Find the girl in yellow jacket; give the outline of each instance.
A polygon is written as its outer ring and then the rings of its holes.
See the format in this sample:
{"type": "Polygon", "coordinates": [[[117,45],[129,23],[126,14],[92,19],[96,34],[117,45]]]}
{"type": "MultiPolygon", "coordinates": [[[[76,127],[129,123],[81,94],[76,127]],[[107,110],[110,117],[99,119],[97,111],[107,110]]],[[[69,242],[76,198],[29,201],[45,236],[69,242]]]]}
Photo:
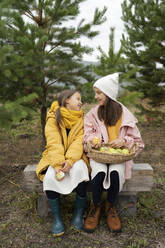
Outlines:
{"type": "Polygon", "coordinates": [[[83,211],[85,207],[86,199],[86,184],[85,182],[89,180],[88,168],[85,162],[86,158],[83,152],[83,135],[84,131],[83,126],[83,113],[81,109],[82,105],[80,92],[73,90],[66,90],[61,93],[58,98],[58,101],[53,102],[51,107],[47,115],[45,130],[46,140],[47,141],[46,148],[36,170],[37,175],[42,182],[43,180],[43,189],[45,192],[50,206],[54,216],[52,230],[53,235],[58,236],[62,235],[64,232],[64,227],[60,213],[59,198],[59,194],[70,194],[75,188],[76,194],[76,199],[74,212],[72,220],[73,226],[77,229],[81,229],[83,226],[83,211]]]}

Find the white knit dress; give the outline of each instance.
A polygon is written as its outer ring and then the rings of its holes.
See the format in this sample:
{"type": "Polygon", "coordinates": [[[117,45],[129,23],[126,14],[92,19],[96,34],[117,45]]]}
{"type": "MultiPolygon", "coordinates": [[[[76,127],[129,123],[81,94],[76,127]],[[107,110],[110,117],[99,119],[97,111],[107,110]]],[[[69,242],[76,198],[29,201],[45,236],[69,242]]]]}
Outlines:
{"type": "Polygon", "coordinates": [[[121,191],[125,182],[125,164],[114,164],[108,165],[101,163],[99,163],[91,159],[90,160],[90,165],[92,170],[91,175],[91,179],[92,179],[100,172],[104,172],[106,176],[105,177],[103,183],[103,187],[104,189],[108,189],[109,188],[111,184],[110,179],[110,173],[113,171],[117,171],[119,176],[119,192],[121,191]]]}
{"type": "Polygon", "coordinates": [[[55,170],[53,167],[49,166],[47,171],[44,177],[43,184],[43,189],[44,191],[49,190],[54,191],[61,194],[70,194],[78,185],[80,183],[84,181],[89,181],[89,175],[87,166],[83,160],[82,159],[75,162],[72,167],[68,173],[65,173],[65,176],[63,180],[59,181],[56,178],[55,174],[55,170]]]}

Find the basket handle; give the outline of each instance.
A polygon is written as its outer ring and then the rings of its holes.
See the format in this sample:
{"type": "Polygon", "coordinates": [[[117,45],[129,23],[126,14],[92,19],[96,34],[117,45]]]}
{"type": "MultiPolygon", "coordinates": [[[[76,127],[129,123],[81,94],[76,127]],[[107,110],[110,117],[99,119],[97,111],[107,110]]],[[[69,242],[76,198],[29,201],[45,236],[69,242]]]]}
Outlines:
{"type": "Polygon", "coordinates": [[[91,153],[92,147],[90,142],[86,142],[87,148],[89,153],[90,151],[91,153]]]}
{"type": "Polygon", "coordinates": [[[138,149],[138,144],[136,143],[134,143],[130,149],[130,152],[132,152],[136,153],[138,149]]]}

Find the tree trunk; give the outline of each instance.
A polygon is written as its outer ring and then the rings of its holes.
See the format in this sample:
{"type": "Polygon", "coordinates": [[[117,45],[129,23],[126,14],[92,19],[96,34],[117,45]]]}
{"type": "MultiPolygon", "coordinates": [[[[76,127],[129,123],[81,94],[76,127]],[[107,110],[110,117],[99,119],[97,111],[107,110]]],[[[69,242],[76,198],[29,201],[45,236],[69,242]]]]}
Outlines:
{"type": "Polygon", "coordinates": [[[42,149],[44,150],[46,144],[45,131],[46,117],[46,115],[47,109],[45,105],[44,104],[41,108],[41,120],[42,134],[42,149]]]}
{"type": "Polygon", "coordinates": [[[45,85],[43,81],[43,94],[42,98],[41,113],[41,120],[42,136],[42,150],[44,150],[46,145],[45,131],[46,119],[47,109],[46,104],[46,100],[47,88],[46,90],[45,85]]]}

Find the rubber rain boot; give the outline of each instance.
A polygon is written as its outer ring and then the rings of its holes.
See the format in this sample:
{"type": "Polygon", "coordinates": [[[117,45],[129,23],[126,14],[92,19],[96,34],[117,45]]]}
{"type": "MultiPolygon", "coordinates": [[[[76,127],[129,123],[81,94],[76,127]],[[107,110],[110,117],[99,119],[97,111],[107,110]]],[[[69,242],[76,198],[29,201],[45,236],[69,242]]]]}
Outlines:
{"type": "Polygon", "coordinates": [[[75,206],[74,211],[74,212],[72,220],[72,223],[74,227],[75,228],[79,230],[83,228],[83,214],[86,203],[86,201],[87,197],[80,197],[77,193],[76,198],[75,206]]]}
{"type": "Polygon", "coordinates": [[[59,198],[55,198],[57,199],[48,199],[48,202],[53,213],[54,219],[53,217],[52,232],[53,236],[60,236],[64,234],[64,226],[62,220],[62,218],[60,212],[59,202],[59,198]]]}

